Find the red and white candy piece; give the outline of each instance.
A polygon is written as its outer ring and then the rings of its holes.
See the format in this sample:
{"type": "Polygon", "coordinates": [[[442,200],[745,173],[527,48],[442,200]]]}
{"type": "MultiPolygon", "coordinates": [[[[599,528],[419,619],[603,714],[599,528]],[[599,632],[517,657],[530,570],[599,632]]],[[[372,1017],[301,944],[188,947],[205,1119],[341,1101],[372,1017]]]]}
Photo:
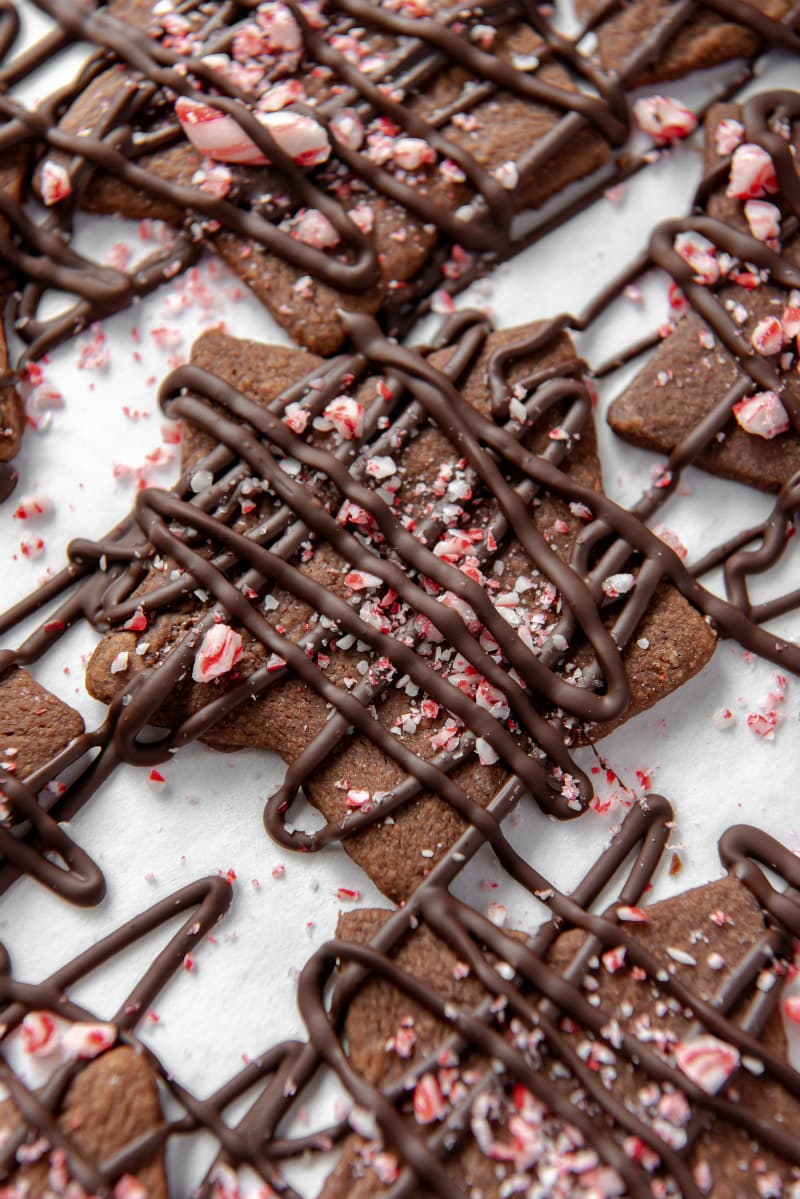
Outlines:
{"type": "Polygon", "coordinates": [[[332,131],[337,139],[345,147],[352,150],[359,150],[363,144],[365,135],[363,123],[354,109],[346,108],[337,113],[331,120],[330,125],[332,131]]]}
{"type": "Polygon", "coordinates": [[[227,1164],[220,1163],[215,1167],[211,1177],[211,1193],[212,1199],[240,1199],[240,1191],[237,1172],[227,1164]]]}
{"type": "Polygon", "coordinates": [[[242,656],[243,651],[241,635],[222,622],[207,631],[195,658],[192,674],[194,680],[200,682],[208,682],[229,672],[242,656]]]}
{"type": "Polygon", "coordinates": [[[744,204],[744,212],[752,236],[763,243],[774,241],[780,237],[780,228],[781,216],[780,209],[775,205],[765,200],[749,199],[744,204]]]}
{"type": "Polygon", "coordinates": [[[217,199],[224,199],[229,193],[233,184],[233,177],[229,169],[223,164],[210,161],[195,172],[192,177],[192,183],[206,194],[217,199]]]}
{"type": "Polygon", "coordinates": [[[436,154],[432,147],[423,139],[411,137],[401,137],[396,140],[393,147],[393,157],[397,166],[404,170],[412,171],[436,161],[436,154]]]}
{"type": "Polygon", "coordinates": [[[775,194],[778,188],[774,165],[769,155],[760,146],[750,143],[745,143],[737,147],[732,156],[728,187],[726,193],[729,198],[744,200],[758,198],[766,194],[775,194]]]}
{"type": "Polygon", "coordinates": [[[783,1010],[787,1019],[796,1024],[800,1025],[800,993],[785,997],[783,1004],[783,1010]]]}
{"type": "Polygon", "coordinates": [[[644,923],[648,923],[648,915],[645,909],[637,906],[629,905],[620,905],[617,909],[616,913],[617,917],[621,922],[644,923]]]}
{"type": "MultiPolygon", "coordinates": [[[[234,117],[224,114],[211,106],[182,96],[176,102],[176,114],[184,132],[195,148],[204,156],[218,162],[236,163],[244,165],[263,165],[270,161],[250,137],[243,131],[234,117]]],[[[270,134],[278,146],[299,166],[311,167],[326,161],[330,154],[330,144],[325,128],[312,118],[289,110],[272,112],[257,112],[253,114],[270,134]]]]}
{"type": "Polygon", "coordinates": [[[778,395],[770,390],[756,394],[734,405],[733,410],[736,421],[745,431],[768,440],[787,432],[790,426],[788,415],[778,395]]]}
{"type": "Polygon", "coordinates": [[[315,209],[307,209],[299,217],[292,230],[292,235],[295,239],[318,249],[330,248],[339,244],[340,238],[334,226],[324,214],[315,209]]]}
{"type": "Polygon", "coordinates": [[[728,156],[744,141],[745,131],[744,127],[739,121],[729,118],[724,118],[718,124],[715,135],[715,144],[717,153],[721,156],[728,156]]]}
{"type": "Polygon", "coordinates": [[[674,1049],[676,1064],[683,1074],[708,1094],[715,1094],[721,1089],[740,1064],[740,1054],[735,1047],[709,1034],[702,1034],[689,1040],[679,1042],[674,1049]]]}
{"type": "Polygon", "coordinates": [[[281,82],[267,89],[258,99],[257,106],[260,111],[267,112],[279,111],[284,108],[301,99],[305,99],[305,90],[299,79],[290,79],[281,82]]]}
{"type": "Polygon", "coordinates": [[[368,809],[372,803],[372,795],[369,790],[357,788],[350,788],[346,794],[345,800],[347,808],[356,809],[368,809]]]}
{"type": "Polygon", "coordinates": [[[609,598],[616,598],[631,591],[635,585],[635,576],[629,573],[622,573],[609,576],[601,582],[601,589],[603,594],[609,598]]]}
{"type": "Polygon", "coordinates": [[[753,712],[747,715],[746,723],[749,730],[755,735],[765,740],[771,741],[775,740],[775,733],[781,718],[780,713],[773,709],[766,712],[753,712]]]}
{"type": "Polygon", "coordinates": [[[444,1116],[446,1109],[446,1105],[438,1083],[434,1075],[430,1073],[425,1073],[416,1085],[413,1098],[413,1107],[415,1119],[418,1124],[426,1125],[436,1122],[444,1116]]]}
{"type": "Polygon", "coordinates": [[[705,285],[712,285],[719,279],[720,269],[716,256],[716,249],[714,244],[697,232],[681,232],[675,237],[674,244],[675,251],[692,267],[697,281],[705,285]]]}
{"type": "Polygon", "coordinates": [[[364,422],[364,408],[359,402],[347,396],[342,395],[333,400],[323,411],[323,416],[333,424],[337,431],[344,439],[349,440],[360,438],[363,434],[364,422]]]}
{"type": "Polygon", "coordinates": [[[302,48],[302,31],[288,6],[280,0],[275,1],[260,4],[257,10],[257,23],[264,33],[269,53],[276,55],[283,53],[295,53],[302,48]]]}
{"type": "Polygon", "coordinates": [[[59,1029],[55,1019],[52,1014],[46,1011],[32,1011],[25,1016],[20,1027],[20,1031],[24,1052],[33,1057],[44,1057],[55,1051],[60,1041],[59,1029]]]}
{"type": "Polygon", "coordinates": [[[112,1047],[117,1039],[117,1027],[110,1023],[77,1022],[68,1026],[61,1036],[61,1043],[68,1057],[89,1060],[93,1059],[112,1047]]]}
{"type": "Polygon", "coordinates": [[[785,307],[781,316],[781,322],[786,340],[788,341],[800,336],[800,307],[792,304],[790,304],[785,307]]]}
{"type": "Polygon", "coordinates": [[[756,351],[765,356],[772,356],[781,352],[784,345],[784,331],[782,323],[777,317],[767,316],[758,321],[751,335],[751,343],[756,351]]]}
{"type": "Polygon", "coordinates": [[[344,582],[345,586],[353,590],[362,590],[371,589],[382,585],[383,580],[378,576],[362,570],[351,570],[344,578],[344,582]]]}
{"type": "Polygon", "coordinates": [[[43,493],[34,493],[21,498],[13,514],[14,518],[20,520],[34,520],[43,518],[50,515],[53,511],[54,506],[51,498],[43,493]]]}
{"type": "Polygon", "coordinates": [[[40,177],[40,189],[42,201],[45,206],[51,206],[68,197],[72,191],[71,181],[68,172],[64,166],[47,159],[42,165],[40,177]]]}
{"type": "Polygon", "coordinates": [[[662,524],[654,527],[654,531],[657,536],[676,553],[681,560],[685,560],[688,555],[688,550],[681,540],[677,533],[662,524]]]}
{"type": "Polygon", "coordinates": [[[44,540],[39,535],[29,535],[22,538],[20,542],[20,551],[23,557],[33,560],[40,558],[44,552],[45,546],[44,540]]]}
{"type": "Polygon", "coordinates": [[[113,1199],[147,1199],[147,1191],[143,1184],[133,1174],[125,1174],[118,1181],[115,1186],[113,1193],[113,1199]]]}
{"type": "Polygon", "coordinates": [[[33,1058],[42,1058],[58,1052],[62,1058],[91,1060],[114,1045],[117,1039],[117,1030],[115,1024],[85,1021],[69,1023],[49,1011],[38,1010],[27,1013],[20,1026],[20,1034],[24,1052],[33,1058]]]}
{"type": "Polygon", "coordinates": [[[516,165],[513,161],[509,160],[501,164],[492,171],[493,176],[505,190],[513,190],[518,186],[519,180],[519,171],[516,165]]]}
{"type": "Polygon", "coordinates": [[[606,971],[611,974],[615,974],[623,968],[626,960],[626,951],[625,947],[620,945],[608,950],[601,955],[601,960],[606,971]]]}
{"type": "Polygon", "coordinates": [[[638,99],[633,106],[633,114],[639,128],[658,144],[664,144],[685,138],[693,132],[697,125],[697,116],[677,100],[671,97],[658,95],[638,99]]]}

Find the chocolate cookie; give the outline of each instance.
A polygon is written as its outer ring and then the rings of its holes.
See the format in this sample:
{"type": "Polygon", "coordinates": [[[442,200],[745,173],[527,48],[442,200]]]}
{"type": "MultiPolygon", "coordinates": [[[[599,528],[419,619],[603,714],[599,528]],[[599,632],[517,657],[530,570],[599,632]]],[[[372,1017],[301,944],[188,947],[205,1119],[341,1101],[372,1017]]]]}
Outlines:
{"type": "Polygon", "coordinates": [[[610,71],[623,71],[634,55],[639,57],[638,71],[625,80],[630,84],[645,84],[680,78],[692,72],[711,68],[737,58],[752,58],[766,46],[781,46],[796,52],[800,49],[796,32],[787,18],[792,8],[785,0],[744,0],[734,5],[722,5],[685,0],[676,6],[663,0],[633,0],[622,5],[609,4],[603,0],[580,0],[578,10],[596,26],[599,59],[604,69],[610,71]]]}
{"type": "Polygon", "coordinates": [[[50,809],[67,787],[58,776],[90,750],[95,741],[84,735],[84,724],[80,715],[35,681],[25,670],[15,667],[0,678],[0,863],[0,880],[24,872],[76,904],[91,905],[101,901],[106,887],[98,866],[78,846],[50,809]]]}
{"type": "MultiPolygon", "coordinates": [[[[171,1078],[133,1036],[136,1025],[147,1016],[150,1005],[228,907],[231,887],[220,878],[210,878],[185,887],[109,935],[40,984],[19,984],[12,976],[5,950],[0,973],[3,1055],[0,1067],[5,1096],[0,1104],[0,1181],[4,1195],[28,1199],[90,1195],[99,1199],[167,1199],[169,1193],[165,1164],[165,1144],[170,1129],[162,1109],[159,1086],[171,1092],[171,1078]],[[69,989],[132,945],[184,913],[187,918],[132,989],[112,1020],[99,1021],[69,998],[69,989]]],[[[215,1110],[214,1099],[197,1102],[192,1115],[215,1110]]],[[[170,1098],[181,1096],[177,1086],[170,1098]]]]}
{"type": "MultiPolygon", "coordinates": [[[[416,354],[383,339],[372,321],[351,319],[358,354],[325,364],[301,354],[207,333],[196,345],[192,363],[164,382],[164,410],[187,423],[183,448],[187,499],[147,490],[137,500],[136,523],[159,557],[143,579],[147,549],[113,586],[99,618],[116,626],[90,659],[86,685],[105,703],[127,696],[114,733],[117,751],[127,761],[156,767],[174,747],[197,735],[219,749],[259,746],[277,751],[289,764],[288,780],[267,806],[269,832],[295,848],[318,848],[339,837],[387,895],[404,899],[513,774],[549,812],[566,819],[584,810],[592,783],[572,762],[568,747],[595,739],[671,691],[708,661],[716,642],[707,622],[664,580],[665,572],[629,547],[613,575],[581,558],[582,534],[603,501],[588,394],[568,336],[537,349],[538,326],[491,334],[482,318],[467,313],[438,347],[416,354]],[[301,788],[330,823],[312,836],[287,829],[288,810],[301,788]],[[493,371],[499,412],[510,404],[509,418],[492,421],[488,374],[493,371]],[[146,724],[170,728],[160,743],[145,744],[138,734],[146,724]]],[[[133,549],[106,544],[73,548],[80,561],[125,561],[133,549]]],[[[660,561],[664,544],[654,537],[650,549],[660,561]]]]}
{"type": "MultiPolygon", "coordinates": [[[[80,1065],[67,1087],[55,1124],[30,1129],[12,1097],[0,1103],[0,1135],[3,1139],[4,1155],[21,1164],[6,1169],[5,1193],[30,1199],[46,1199],[55,1194],[67,1194],[69,1185],[82,1184],[84,1194],[108,1194],[104,1187],[107,1165],[136,1142],[159,1129],[163,1122],[155,1076],[148,1064],[127,1045],[109,1049],[87,1065],[80,1065]]],[[[167,1199],[168,1193],[162,1152],[120,1174],[114,1195],[145,1196],[149,1199],[167,1199]]],[[[108,1026],[75,1023],[64,1027],[64,1036],[104,1038],[108,1026]]],[[[21,1034],[50,1021],[48,1013],[29,1012],[21,1034]]],[[[47,1046],[39,1047],[31,1034],[32,1054],[42,1053],[47,1046]]]]}
{"type": "Polygon", "coordinates": [[[800,323],[800,239],[796,231],[800,188],[793,157],[800,142],[800,93],[783,91],[754,96],[745,106],[721,105],[710,112],[706,136],[707,176],[699,194],[705,201],[705,214],[668,222],[656,229],[650,243],[650,259],[669,272],[691,306],[627,388],[611,405],[608,422],[620,436],[645,448],[671,454],[677,467],[690,461],[716,474],[774,492],[790,486],[800,467],[800,387],[797,370],[800,323]]]}
{"type": "Polygon", "coordinates": [[[291,2],[229,8],[211,2],[177,13],[145,0],[110,4],[94,13],[72,0],[42,0],[42,7],[68,32],[110,52],[116,65],[102,71],[95,59],[77,82],[34,115],[10,106],[0,146],[25,136],[48,145],[37,175],[40,193],[51,187],[53,210],[79,203],[95,211],[162,217],[206,238],[298,341],[321,353],[333,352],[345,336],[339,308],[391,315],[412,310],[419,297],[477,262],[498,262],[524,243],[512,223],[516,213],[536,206],[601,166],[627,135],[626,101],[617,81],[601,75],[539,12],[521,4],[454,13],[439,0],[408,6],[348,0],[312,13],[291,2]]]}
{"type": "Polygon", "coordinates": [[[631,894],[640,858],[619,898],[598,917],[539,878],[537,891],[558,917],[532,936],[506,930],[434,887],[425,888],[406,936],[387,939],[389,913],[362,910],[340,918],[339,939],[319,951],[301,979],[301,1005],[313,1039],[359,1105],[349,1119],[355,1132],[323,1190],[322,1199],[381,1195],[395,1186],[407,1194],[457,1196],[479,1190],[485,1199],[517,1193],[575,1198],[620,1195],[738,1196],[745,1175],[749,1194],[789,1195],[800,1176],[800,1155],[794,1133],[800,1119],[800,1075],[788,1065],[781,1016],[782,955],[789,951],[800,917],[796,890],[773,892],[754,860],[777,863],[795,889],[800,878],[793,855],[756,830],[742,827],[725,835],[721,844],[731,876],[645,908],[631,894]],[[370,972],[353,999],[329,1022],[320,993],[336,956],[346,971],[370,972]],[[772,917],[767,925],[759,900],[766,903],[772,917]]]}

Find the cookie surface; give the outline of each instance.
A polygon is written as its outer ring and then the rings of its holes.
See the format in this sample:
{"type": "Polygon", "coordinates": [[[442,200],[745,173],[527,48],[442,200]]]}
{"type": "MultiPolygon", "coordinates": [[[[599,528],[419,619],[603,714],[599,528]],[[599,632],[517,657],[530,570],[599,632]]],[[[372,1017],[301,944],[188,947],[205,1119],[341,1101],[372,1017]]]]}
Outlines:
{"type": "MultiPolygon", "coordinates": [[[[694,71],[709,69],[734,59],[753,57],[764,44],[790,34],[779,26],[790,7],[784,0],[749,0],[738,7],[735,14],[729,11],[723,15],[701,3],[692,4],[684,21],[673,25],[671,6],[661,0],[634,0],[618,8],[613,5],[597,26],[598,56],[605,69],[620,71],[641,48],[645,39],[652,39],[661,26],[663,30],[657,50],[628,83],[647,84],[681,78],[694,71]]],[[[609,7],[590,0],[586,0],[577,7],[587,15],[594,15],[609,7]]]]}
{"type": "MultiPolygon", "coordinates": [[[[14,1144],[18,1161],[25,1163],[7,1173],[4,1183],[10,1193],[32,1199],[49,1199],[60,1185],[64,1194],[68,1186],[80,1183],[102,1193],[104,1168],[118,1154],[160,1127],[163,1119],[154,1076],[145,1061],[126,1045],[109,1050],[79,1069],[68,1085],[48,1149],[41,1145],[42,1134],[51,1131],[45,1127],[33,1129],[33,1138],[12,1098],[0,1102],[0,1132],[6,1144],[14,1144]],[[70,1144],[70,1159],[57,1142],[70,1144]]],[[[123,1176],[131,1190],[137,1184],[148,1199],[169,1199],[162,1153],[156,1154],[141,1166],[123,1176]]]]}
{"type": "Polygon", "coordinates": [[[765,93],[744,106],[720,105],[710,111],[706,129],[706,216],[671,222],[655,231],[650,248],[651,257],[670,272],[694,309],[682,317],[625,391],[611,405],[608,419],[614,431],[634,444],[694,462],[713,473],[768,491],[779,491],[800,470],[800,385],[797,374],[796,315],[800,281],[800,242],[790,215],[800,193],[793,157],[798,141],[798,93],[765,93]],[[741,182],[741,162],[761,162],[775,183],[741,182]],[[777,180],[765,146],[775,155],[781,177],[777,180]],[[780,122],[785,136],[773,132],[780,122]],[[753,197],[742,198],[749,187],[753,197]]]}

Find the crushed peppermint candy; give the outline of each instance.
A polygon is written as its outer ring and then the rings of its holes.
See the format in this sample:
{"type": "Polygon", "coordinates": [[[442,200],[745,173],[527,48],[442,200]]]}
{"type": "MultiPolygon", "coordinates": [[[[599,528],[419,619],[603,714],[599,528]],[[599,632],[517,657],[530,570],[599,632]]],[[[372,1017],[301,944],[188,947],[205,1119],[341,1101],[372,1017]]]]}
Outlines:
{"type": "Polygon", "coordinates": [[[793,994],[785,998],[783,1002],[783,1012],[787,1019],[793,1023],[800,1025],[800,994],[793,994]]]}
{"type": "Polygon", "coordinates": [[[224,623],[217,623],[206,632],[195,658],[191,677],[197,682],[208,682],[229,672],[242,657],[243,647],[241,635],[224,623]]]}
{"type": "Polygon", "coordinates": [[[617,919],[623,922],[647,923],[648,919],[648,914],[643,908],[630,905],[619,905],[616,910],[617,919]]]}
{"type": "Polygon", "coordinates": [[[722,1088],[740,1064],[740,1054],[736,1048],[710,1034],[703,1034],[678,1043],[673,1049],[677,1066],[691,1081],[709,1094],[715,1094],[722,1088]]]}
{"type": "Polygon", "coordinates": [[[788,414],[776,392],[763,390],[733,405],[733,412],[736,420],[740,427],[749,433],[768,440],[788,432],[790,425],[788,414]]]}
{"type": "Polygon", "coordinates": [[[633,106],[633,115],[640,129],[660,145],[686,138],[694,131],[697,125],[697,116],[679,101],[669,96],[654,95],[638,99],[633,106]]]}
{"type": "Polygon", "coordinates": [[[47,158],[42,165],[40,175],[40,191],[43,204],[49,207],[70,196],[72,192],[72,186],[69,174],[65,167],[47,158]]]}
{"type": "Polygon", "coordinates": [[[323,417],[330,422],[343,439],[348,440],[358,439],[363,435],[364,427],[364,408],[359,402],[352,398],[344,395],[340,395],[328,404],[323,411],[323,417]]]}
{"type": "Polygon", "coordinates": [[[635,576],[629,573],[620,573],[609,576],[601,582],[601,589],[604,595],[608,598],[616,598],[631,591],[635,585],[635,576]]]}
{"type": "Polygon", "coordinates": [[[52,499],[44,493],[39,492],[27,495],[22,497],[13,513],[14,520],[37,520],[46,518],[53,513],[54,507],[52,499]]]}
{"type": "Polygon", "coordinates": [[[446,1104],[437,1080],[433,1074],[428,1072],[421,1077],[414,1090],[413,1103],[414,1116],[417,1123],[423,1125],[432,1124],[442,1119],[446,1110],[446,1104]]]}
{"type": "Polygon", "coordinates": [[[393,157],[396,164],[403,170],[413,171],[436,161],[436,153],[428,143],[422,139],[413,137],[401,137],[396,140],[393,146],[393,157]]]}
{"type": "Polygon", "coordinates": [[[774,165],[769,155],[760,146],[750,143],[744,143],[736,148],[732,156],[728,187],[725,194],[730,198],[745,200],[759,198],[767,194],[775,194],[778,188],[774,165]]]}
{"type": "Polygon", "coordinates": [[[735,716],[732,710],[726,706],[715,710],[712,716],[712,722],[717,730],[723,730],[733,728],[735,724],[735,716]]]}
{"type": "Polygon", "coordinates": [[[608,973],[614,974],[621,970],[624,966],[626,958],[626,950],[624,946],[617,946],[601,954],[601,960],[604,967],[608,973]]]}
{"type": "Polygon", "coordinates": [[[756,199],[748,199],[744,206],[744,212],[750,231],[754,238],[765,243],[775,242],[780,236],[781,226],[781,216],[780,209],[775,205],[767,201],[756,199]]]}
{"type": "Polygon", "coordinates": [[[300,214],[295,222],[290,234],[297,240],[318,249],[332,248],[339,243],[340,237],[330,220],[322,213],[315,209],[305,209],[300,214]]]}
{"type": "MultiPolygon", "coordinates": [[[[184,97],[179,97],[175,106],[176,115],[185,134],[201,155],[217,162],[247,165],[267,165],[270,160],[250,137],[245,133],[236,119],[207,104],[184,97]]],[[[278,148],[290,157],[299,167],[311,167],[326,161],[330,154],[330,144],[325,128],[311,117],[288,110],[269,112],[256,111],[251,114],[267,132],[278,148]]]]}
{"type": "Polygon", "coordinates": [[[723,118],[718,124],[715,133],[715,143],[717,154],[723,157],[727,157],[744,141],[745,131],[744,126],[737,120],[730,118],[723,118]]]}
{"type": "Polygon", "coordinates": [[[784,329],[781,321],[776,316],[767,316],[758,321],[751,335],[751,343],[756,351],[765,356],[772,356],[780,353],[784,345],[784,329]]]}

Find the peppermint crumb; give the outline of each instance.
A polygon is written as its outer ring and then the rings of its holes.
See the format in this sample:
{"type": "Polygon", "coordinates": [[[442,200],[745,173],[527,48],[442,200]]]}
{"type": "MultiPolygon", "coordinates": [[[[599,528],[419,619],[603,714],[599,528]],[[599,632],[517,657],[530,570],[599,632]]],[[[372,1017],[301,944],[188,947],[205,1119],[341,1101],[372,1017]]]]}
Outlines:
{"type": "Polygon", "coordinates": [[[680,964],[693,967],[697,965],[696,959],[687,952],[674,947],[668,947],[666,951],[669,957],[676,962],[680,964]]]}

